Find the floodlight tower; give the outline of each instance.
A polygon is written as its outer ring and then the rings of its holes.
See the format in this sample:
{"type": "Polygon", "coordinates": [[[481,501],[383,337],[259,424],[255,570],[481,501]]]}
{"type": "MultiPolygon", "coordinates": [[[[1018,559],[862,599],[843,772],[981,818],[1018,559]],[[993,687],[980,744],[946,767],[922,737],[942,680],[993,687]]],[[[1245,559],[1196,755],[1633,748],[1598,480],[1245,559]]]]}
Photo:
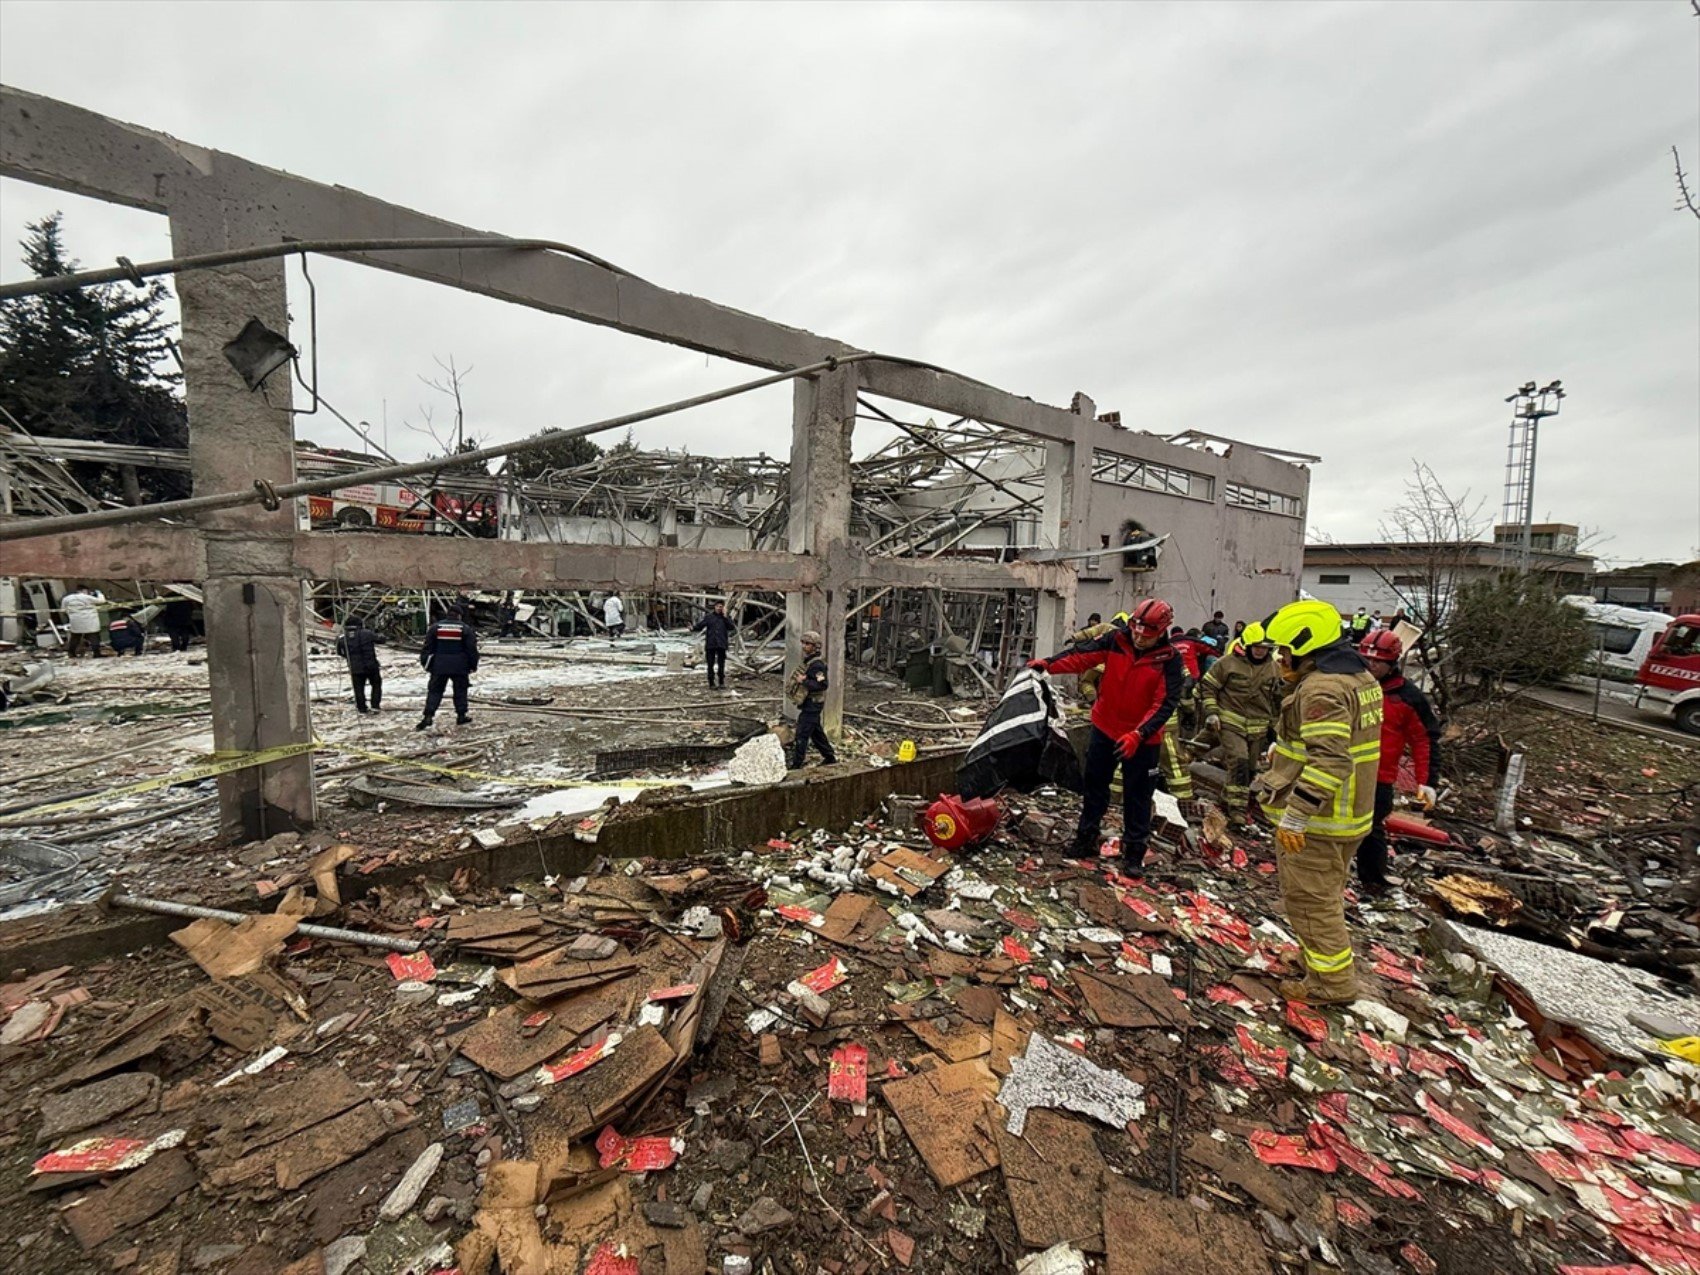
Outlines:
{"type": "Polygon", "coordinates": [[[1513,405],[1501,522],[1502,527],[1521,527],[1518,561],[1519,570],[1525,573],[1529,570],[1531,552],[1538,427],[1541,420],[1558,414],[1565,392],[1557,379],[1538,391],[1534,381],[1527,382],[1504,401],[1513,405]]]}

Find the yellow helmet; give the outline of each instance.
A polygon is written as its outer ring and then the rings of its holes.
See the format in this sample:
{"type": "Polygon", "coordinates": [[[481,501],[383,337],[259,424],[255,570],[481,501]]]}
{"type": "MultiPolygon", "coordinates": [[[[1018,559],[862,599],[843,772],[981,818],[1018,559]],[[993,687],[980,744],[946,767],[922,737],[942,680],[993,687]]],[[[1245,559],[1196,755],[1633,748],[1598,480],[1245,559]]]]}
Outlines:
{"type": "Polygon", "coordinates": [[[1283,607],[1262,623],[1266,640],[1291,652],[1295,658],[1304,658],[1339,640],[1342,633],[1342,618],[1333,606],[1318,600],[1302,600],[1283,607]]]}
{"type": "Polygon", "coordinates": [[[1125,625],[1130,623],[1130,617],[1128,612],[1124,611],[1120,611],[1113,616],[1113,621],[1125,625]]]}
{"type": "Polygon", "coordinates": [[[1240,644],[1245,647],[1267,643],[1268,639],[1262,623],[1254,621],[1248,624],[1240,635],[1239,640],[1240,644]]]}

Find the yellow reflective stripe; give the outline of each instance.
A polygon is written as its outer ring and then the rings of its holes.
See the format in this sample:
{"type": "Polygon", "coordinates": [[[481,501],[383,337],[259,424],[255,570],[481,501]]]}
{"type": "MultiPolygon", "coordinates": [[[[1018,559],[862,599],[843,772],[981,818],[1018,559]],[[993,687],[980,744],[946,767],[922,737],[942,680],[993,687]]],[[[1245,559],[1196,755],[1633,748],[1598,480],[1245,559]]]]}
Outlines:
{"type": "Polygon", "coordinates": [[[1330,792],[1339,792],[1343,781],[1315,767],[1306,765],[1299,776],[1299,782],[1308,781],[1326,789],[1330,792]]]}
{"type": "Polygon", "coordinates": [[[1373,814],[1367,814],[1362,816],[1342,819],[1319,816],[1312,817],[1306,828],[1307,834],[1342,839],[1358,838],[1367,835],[1373,825],[1373,814]]]}
{"type": "Polygon", "coordinates": [[[1324,954],[1305,947],[1303,953],[1308,967],[1318,973],[1335,973],[1351,968],[1355,962],[1351,948],[1335,954],[1324,954]]]}
{"type": "Polygon", "coordinates": [[[1275,750],[1276,755],[1294,761],[1302,763],[1306,760],[1307,754],[1302,744],[1295,748],[1285,743],[1277,743],[1275,750]]]}
{"type": "Polygon", "coordinates": [[[1300,731],[1301,738],[1338,737],[1351,738],[1351,728],[1344,723],[1319,721],[1301,724],[1300,731]]]}
{"type": "Polygon", "coordinates": [[[1349,746],[1348,754],[1354,758],[1360,758],[1379,757],[1381,746],[1379,740],[1367,743],[1349,746]]]}

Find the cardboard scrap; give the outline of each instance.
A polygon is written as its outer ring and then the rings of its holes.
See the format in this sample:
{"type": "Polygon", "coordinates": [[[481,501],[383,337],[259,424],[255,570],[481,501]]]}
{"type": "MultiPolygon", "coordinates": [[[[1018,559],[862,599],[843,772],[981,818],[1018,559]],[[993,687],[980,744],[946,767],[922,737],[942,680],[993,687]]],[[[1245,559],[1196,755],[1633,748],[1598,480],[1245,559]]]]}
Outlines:
{"type": "Polygon", "coordinates": [[[1184,1004],[1176,999],[1167,981],[1155,974],[1109,974],[1086,969],[1072,969],[1070,975],[1084,997],[1091,1012],[1102,1025],[1120,1028],[1179,1027],[1192,1021],[1191,1013],[1184,1004]]]}
{"type": "Polygon", "coordinates": [[[609,1020],[626,1014],[638,993],[636,976],[551,1004],[552,1015],[539,1026],[525,1026],[543,1007],[524,999],[498,1011],[461,1034],[461,1054],[503,1081],[512,1079],[572,1047],[585,1034],[609,1020]]]}
{"type": "Polygon", "coordinates": [[[1009,1074],[1011,1058],[1025,1051],[1032,1027],[1003,1009],[1000,1005],[996,1012],[992,1033],[989,1066],[996,1075],[1005,1076],[1009,1074]]]}
{"type": "Polygon", "coordinates": [[[623,1038],[618,1049],[607,1060],[551,1087],[540,1109],[538,1125],[548,1131],[537,1138],[537,1152],[544,1160],[547,1146],[578,1139],[623,1115],[627,1109],[657,1078],[666,1074],[676,1060],[674,1050],[655,1027],[643,1026],[623,1038]]]}
{"type": "Polygon", "coordinates": [[[157,1077],[145,1072],[125,1072],[65,1093],[44,1095],[39,1102],[43,1123],[38,1137],[44,1142],[79,1130],[97,1126],[126,1113],[145,1114],[157,1110],[161,1085],[157,1077]]]}
{"type": "Polygon", "coordinates": [[[337,844],[327,848],[314,857],[308,865],[308,871],[314,883],[316,894],[312,912],[313,916],[326,916],[336,911],[342,903],[336,870],[344,863],[357,856],[359,852],[356,847],[346,844],[337,844]]]}
{"type": "Polygon", "coordinates": [[[996,1094],[997,1081],[982,1060],[971,1060],[933,1069],[913,1077],[886,1083],[881,1092],[940,1187],[951,1188],[999,1165],[999,1154],[988,1103],[996,1094]]]}
{"type": "Polygon", "coordinates": [[[817,932],[826,940],[849,946],[860,946],[872,939],[890,923],[890,916],[878,900],[865,895],[846,893],[838,896],[829,907],[817,932]]]}
{"type": "Polygon", "coordinates": [[[893,850],[867,867],[868,876],[890,885],[906,897],[913,898],[950,870],[951,864],[930,858],[906,847],[893,850]]]}
{"type": "Polygon", "coordinates": [[[203,970],[215,979],[229,979],[253,972],[282,950],[284,940],[294,932],[301,919],[296,915],[274,913],[252,916],[234,924],[212,919],[200,919],[168,936],[189,954],[203,970]]]}
{"type": "Polygon", "coordinates": [[[1185,1200],[1176,1200],[1114,1179],[1103,1197],[1102,1232],[1106,1256],[1105,1275],[1268,1275],[1270,1267],[1261,1235],[1248,1219],[1223,1212],[1205,1212],[1185,1200]]]}
{"type": "Polygon", "coordinates": [[[546,1063],[538,1069],[536,1080],[539,1085],[555,1084],[579,1073],[612,1054],[622,1038],[621,1033],[611,1032],[600,1041],[575,1051],[556,1063],[546,1063]]]}
{"type": "Polygon", "coordinates": [[[181,1150],[167,1150],[111,1186],[91,1192],[62,1211],[61,1218],[84,1250],[91,1250],[117,1235],[127,1232],[152,1218],[197,1184],[196,1174],[181,1150]]]}
{"type": "Polygon", "coordinates": [[[997,1139],[1004,1181],[1022,1244],[1034,1248],[1046,1248],[1066,1241],[1087,1252],[1102,1252],[1102,1196],[1106,1167],[1087,1125],[1047,1109],[1031,1112],[1025,1137],[998,1130],[997,1139]]]}
{"type": "Polygon", "coordinates": [[[387,1121],[375,1103],[364,1103],[332,1119],[293,1135],[278,1145],[275,1163],[276,1186],[285,1191],[293,1190],[309,1180],[354,1158],[394,1132],[412,1123],[411,1117],[387,1121]]]}
{"type": "Polygon", "coordinates": [[[906,1025],[920,1040],[950,1063],[957,1063],[984,1056],[991,1051],[992,1038],[981,1026],[966,1020],[958,1020],[954,1023],[937,1019],[909,1020],[906,1025]],[[939,1025],[941,1021],[948,1022],[944,1028],[939,1025]]]}

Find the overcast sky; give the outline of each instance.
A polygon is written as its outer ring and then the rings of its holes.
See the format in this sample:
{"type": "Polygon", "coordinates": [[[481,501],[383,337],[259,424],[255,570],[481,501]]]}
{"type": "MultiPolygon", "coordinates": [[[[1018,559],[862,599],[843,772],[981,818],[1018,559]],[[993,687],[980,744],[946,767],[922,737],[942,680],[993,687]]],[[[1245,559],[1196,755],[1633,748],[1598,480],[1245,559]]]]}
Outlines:
{"type": "MultiPolygon", "coordinates": [[[[1700,556],[1700,221],[1676,212],[1670,146],[1700,172],[1700,23],[1684,1],[1368,4],[455,4],[7,3],[0,7],[0,77],[7,83],[494,232],[569,241],[663,284],[861,346],[928,360],[1059,406],[1081,389],[1137,429],[1199,429],[1319,454],[1309,522],[1335,539],[1371,539],[1415,457],[1499,509],[1511,389],[1560,377],[1571,395],[1541,442],[1536,516],[1601,528],[1611,560],[1700,556]]],[[[418,382],[441,355],[473,369],[465,384],[473,432],[490,441],[615,414],[746,378],[746,370],[662,345],[341,263],[317,262],[323,391],[343,413],[388,427],[390,449],[413,458],[426,443],[400,426],[434,396],[418,382]]],[[[3,278],[20,275],[14,244],[27,221],[63,207],[70,246],[87,264],[170,255],[162,218],[0,181],[3,278]]],[[[641,426],[638,441],[721,454],[787,451],[791,398],[776,389],[714,413],[641,426]]],[[[340,426],[314,419],[301,432],[319,442],[351,442],[340,426]]]]}

